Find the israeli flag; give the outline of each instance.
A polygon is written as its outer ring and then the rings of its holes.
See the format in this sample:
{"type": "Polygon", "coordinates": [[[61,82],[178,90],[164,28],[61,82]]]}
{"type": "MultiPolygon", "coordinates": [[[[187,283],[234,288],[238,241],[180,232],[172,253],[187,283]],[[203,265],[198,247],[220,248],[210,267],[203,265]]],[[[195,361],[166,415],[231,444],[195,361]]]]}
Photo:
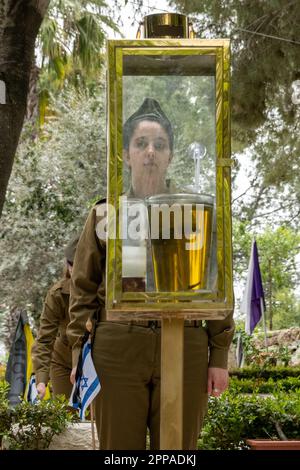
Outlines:
{"type": "Polygon", "coordinates": [[[35,374],[32,374],[30,378],[29,387],[28,385],[28,390],[26,398],[27,401],[34,404],[38,402],[39,400],[38,392],[36,386],[36,381],[35,374]]]}
{"type": "Polygon", "coordinates": [[[100,382],[93,363],[91,352],[91,339],[90,335],[83,346],[79,359],[76,372],[75,381],[70,398],[69,405],[79,410],[80,420],[85,421],[85,412],[87,408],[99,392],[101,388],[100,382]]]}

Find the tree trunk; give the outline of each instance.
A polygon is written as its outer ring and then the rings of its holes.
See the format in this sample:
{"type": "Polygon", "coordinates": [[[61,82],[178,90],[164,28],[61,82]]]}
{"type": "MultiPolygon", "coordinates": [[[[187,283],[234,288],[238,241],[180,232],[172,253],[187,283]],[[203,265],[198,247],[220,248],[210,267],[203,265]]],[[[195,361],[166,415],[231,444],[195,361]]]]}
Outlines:
{"type": "Polygon", "coordinates": [[[40,70],[37,65],[33,63],[31,69],[30,75],[28,92],[27,99],[27,104],[26,115],[25,119],[33,122],[33,123],[38,121],[39,105],[39,99],[37,87],[38,87],[38,82],[40,70]]]}
{"type": "Polygon", "coordinates": [[[2,0],[0,8],[0,81],[4,82],[6,91],[5,103],[0,105],[0,215],[1,215],[5,199],[6,190],[11,172],[14,158],[20,135],[26,110],[27,95],[31,68],[34,56],[35,42],[40,26],[49,4],[50,0],[2,0]]]}

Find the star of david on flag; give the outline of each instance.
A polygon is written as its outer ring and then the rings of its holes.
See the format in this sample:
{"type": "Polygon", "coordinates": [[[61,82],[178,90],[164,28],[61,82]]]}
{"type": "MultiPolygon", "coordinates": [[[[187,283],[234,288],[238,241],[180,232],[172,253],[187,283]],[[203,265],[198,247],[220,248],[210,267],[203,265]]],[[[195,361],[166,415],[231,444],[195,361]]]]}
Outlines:
{"type": "Polygon", "coordinates": [[[99,392],[101,388],[100,382],[93,363],[91,352],[91,340],[90,335],[86,335],[83,341],[83,345],[76,369],[75,381],[70,398],[69,405],[79,410],[80,420],[85,421],[85,412],[87,408],[99,392]]]}

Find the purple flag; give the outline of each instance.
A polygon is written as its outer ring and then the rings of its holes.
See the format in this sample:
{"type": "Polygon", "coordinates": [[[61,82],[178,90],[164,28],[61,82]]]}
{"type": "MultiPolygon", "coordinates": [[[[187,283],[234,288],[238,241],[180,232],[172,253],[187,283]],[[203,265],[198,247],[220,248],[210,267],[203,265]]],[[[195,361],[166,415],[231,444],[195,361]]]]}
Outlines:
{"type": "Polygon", "coordinates": [[[246,314],[246,320],[245,329],[248,334],[251,335],[255,327],[264,313],[265,309],[265,301],[260,270],[259,263],[257,246],[256,241],[253,240],[248,271],[247,281],[241,308],[241,312],[246,314]]]}

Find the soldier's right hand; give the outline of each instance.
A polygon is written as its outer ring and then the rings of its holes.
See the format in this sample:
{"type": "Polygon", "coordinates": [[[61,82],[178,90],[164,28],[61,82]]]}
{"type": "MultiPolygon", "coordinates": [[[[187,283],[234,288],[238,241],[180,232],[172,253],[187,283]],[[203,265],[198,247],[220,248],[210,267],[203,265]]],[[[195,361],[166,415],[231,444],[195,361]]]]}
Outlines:
{"type": "Polygon", "coordinates": [[[38,383],[36,387],[38,392],[39,398],[42,399],[44,398],[46,391],[46,387],[45,383],[41,382],[39,383],[38,383]]]}

